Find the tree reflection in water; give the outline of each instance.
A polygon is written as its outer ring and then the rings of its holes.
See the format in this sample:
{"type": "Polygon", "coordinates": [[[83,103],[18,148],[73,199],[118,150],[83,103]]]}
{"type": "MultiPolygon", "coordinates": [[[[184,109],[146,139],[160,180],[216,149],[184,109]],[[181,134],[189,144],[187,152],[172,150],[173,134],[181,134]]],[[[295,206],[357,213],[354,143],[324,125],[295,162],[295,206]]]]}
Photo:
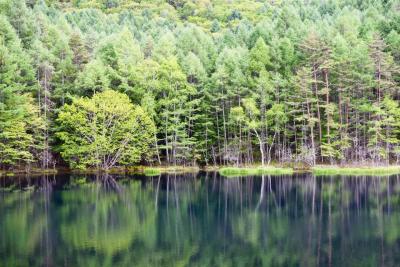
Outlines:
{"type": "Polygon", "coordinates": [[[400,260],[400,176],[382,177],[316,177],[309,174],[299,174],[292,176],[268,176],[233,178],[222,178],[216,173],[210,172],[196,175],[167,175],[152,177],[113,175],[66,175],[19,178],[1,178],[0,183],[1,190],[0,197],[0,266],[395,266],[400,260]]]}

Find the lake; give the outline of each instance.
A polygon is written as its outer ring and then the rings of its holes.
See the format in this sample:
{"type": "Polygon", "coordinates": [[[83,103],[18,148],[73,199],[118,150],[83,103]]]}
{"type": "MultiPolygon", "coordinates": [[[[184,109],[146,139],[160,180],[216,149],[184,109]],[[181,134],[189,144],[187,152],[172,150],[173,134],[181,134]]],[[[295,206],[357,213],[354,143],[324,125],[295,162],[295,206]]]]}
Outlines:
{"type": "Polygon", "coordinates": [[[224,178],[213,172],[202,172],[198,174],[166,175],[153,177],[114,175],[86,175],[69,174],[39,177],[0,177],[0,266],[247,266],[400,266],[400,175],[387,177],[316,177],[310,174],[224,178]]]}

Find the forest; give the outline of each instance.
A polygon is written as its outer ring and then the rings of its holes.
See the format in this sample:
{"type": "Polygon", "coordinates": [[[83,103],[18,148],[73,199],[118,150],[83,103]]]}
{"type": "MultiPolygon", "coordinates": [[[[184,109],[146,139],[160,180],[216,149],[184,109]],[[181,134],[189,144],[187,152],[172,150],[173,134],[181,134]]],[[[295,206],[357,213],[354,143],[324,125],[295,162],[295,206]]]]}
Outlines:
{"type": "Polygon", "coordinates": [[[154,165],[195,166],[298,164],[313,166],[317,164],[348,164],[379,165],[400,164],[400,1],[396,0],[212,0],[62,0],[0,0],[0,170],[67,167],[74,169],[98,168],[108,169],[118,166],[154,165]]]}

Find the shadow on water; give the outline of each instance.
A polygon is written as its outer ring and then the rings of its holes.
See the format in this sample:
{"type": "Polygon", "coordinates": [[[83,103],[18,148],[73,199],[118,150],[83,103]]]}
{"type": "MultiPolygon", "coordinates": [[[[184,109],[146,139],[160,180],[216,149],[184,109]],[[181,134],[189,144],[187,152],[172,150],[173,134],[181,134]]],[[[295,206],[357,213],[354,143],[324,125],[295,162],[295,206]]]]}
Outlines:
{"type": "Polygon", "coordinates": [[[224,178],[212,171],[197,174],[163,175],[153,177],[114,175],[82,175],[68,174],[37,177],[5,177],[0,179],[0,266],[396,266],[400,259],[400,176],[380,177],[316,177],[310,174],[299,174],[279,176],[266,175],[254,177],[224,178]]]}

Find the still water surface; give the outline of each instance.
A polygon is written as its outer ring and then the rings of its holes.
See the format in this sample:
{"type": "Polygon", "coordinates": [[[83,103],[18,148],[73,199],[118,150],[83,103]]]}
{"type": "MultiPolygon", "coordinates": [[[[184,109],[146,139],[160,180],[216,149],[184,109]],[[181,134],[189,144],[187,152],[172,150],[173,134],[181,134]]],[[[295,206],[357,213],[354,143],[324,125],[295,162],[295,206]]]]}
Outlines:
{"type": "Polygon", "coordinates": [[[30,178],[0,178],[0,266],[247,266],[400,266],[400,176],[382,177],[316,177],[310,174],[296,174],[292,176],[266,176],[234,178],[224,178],[212,172],[186,175],[164,175],[160,177],[72,175],[64,175],[30,178]]]}

